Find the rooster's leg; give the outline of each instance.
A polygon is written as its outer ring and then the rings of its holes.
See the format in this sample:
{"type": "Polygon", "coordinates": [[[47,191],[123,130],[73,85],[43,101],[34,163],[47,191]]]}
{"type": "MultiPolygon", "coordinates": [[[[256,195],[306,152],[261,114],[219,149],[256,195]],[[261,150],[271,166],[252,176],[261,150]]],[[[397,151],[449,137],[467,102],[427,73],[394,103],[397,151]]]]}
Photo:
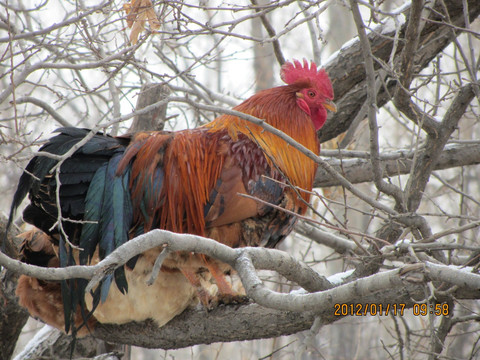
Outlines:
{"type": "Polygon", "coordinates": [[[212,295],[205,289],[196,273],[190,269],[184,268],[179,269],[185,277],[195,289],[199,300],[205,308],[209,309],[213,308],[212,300],[212,295]]]}
{"type": "Polygon", "coordinates": [[[211,310],[220,303],[225,304],[236,304],[248,302],[248,298],[244,295],[233,290],[231,284],[226,279],[224,274],[217,261],[202,256],[203,263],[215,281],[216,289],[214,292],[211,287],[212,283],[204,279],[201,274],[191,268],[183,267],[179,269],[185,277],[195,289],[199,300],[206,309],[211,310]]]}
{"type": "Polygon", "coordinates": [[[207,257],[203,258],[205,265],[215,280],[218,288],[218,292],[216,296],[216,302],[226,304],[238,303],[236,304],[248,302],[248,298],[244,295],[237,292],[232,289],[232,285],[227,281],[225,277],[224,272],[219,266],[218,262],[207,257]]]}

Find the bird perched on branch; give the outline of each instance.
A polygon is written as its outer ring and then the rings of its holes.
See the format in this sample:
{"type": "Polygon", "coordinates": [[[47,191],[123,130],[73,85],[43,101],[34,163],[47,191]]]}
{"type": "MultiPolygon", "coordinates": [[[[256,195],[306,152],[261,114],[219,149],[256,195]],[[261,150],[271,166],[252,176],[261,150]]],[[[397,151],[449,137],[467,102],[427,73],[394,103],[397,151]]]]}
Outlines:
{"type": "MultiPolygon", "coordinates": [[[[130,239],[156,228],[208,237],[232,247],[257,246],[273,247],[291,231],[296,219],[292,213],[304,214],[307,208],[317,166],[315,162],[277,136],[248,121],[234,115],[222,115],[209,124],[195,129],[175,132],[144,132],[122,137],[112,137],[85,129],[63,128],[39,150],[56,156],[38,155],[31,160],[21,178],[13,202],[10,218],[28,193],[30,202],[23,213],[24,220],[38,228],[24,236],[24,261],[43,266],[66,266],[98,262],[130,239]],[[60,157],[74,146],[75,150],[70,157],[60,157]],[[80,141],[90,134],[91,138],[80,146],[80,141]]],[[[22,276],[17,291],[20,301],[32,314],[57,327],[76,331],[87,318],[85,309],[93,311],[93,315],[99,322],[116,323],[152,318],[161,326],[183,310],[196,297],[207,307],[222,299],[234,299],[237,294],[225,278],[228,266],[206,256],[188,253],[172,253],[164,260],[160,274],[151,288],[145,284],[161,249],[156,248],[137,256],[105,278],[92,294],[85,295],[86,280],[80,279],[64,281],[59,284],[22,276]],[[219,292],[213,292],[205,286],[213,281],[219,292]],[[48,315],[55,308],[56,316],[48,315]]],[[[277,128],[314,153],[319,154],[319,143],[316,133],[324,124],[328,110],[334,110],[332,85],[326,73],[304,60],[285,63],[281,69],[281,78],[287,84],[259,92],[233,109],[256,117],[277,128]]]]}

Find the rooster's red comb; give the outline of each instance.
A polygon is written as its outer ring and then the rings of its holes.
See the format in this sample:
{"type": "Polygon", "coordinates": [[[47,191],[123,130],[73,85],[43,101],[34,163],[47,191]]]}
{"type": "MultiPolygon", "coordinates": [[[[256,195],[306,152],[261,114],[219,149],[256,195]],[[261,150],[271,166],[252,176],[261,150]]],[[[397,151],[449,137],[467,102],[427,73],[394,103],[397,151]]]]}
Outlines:
{"type": "Polygon", "coordinates": [[[330,99],[333,99],[333,89],[329,78],[325,70],[321,69],[317,70],[317,66],[313,61],[309,64],[307,60],[303,58],[303,64],[297,60],[293,60],[293,63],[288,61],[282,65],[280,74],[283,81],[289,85],[299,82],[306,82],[311,83],[312,86],[318,88],[324,96],[330,99]]]}

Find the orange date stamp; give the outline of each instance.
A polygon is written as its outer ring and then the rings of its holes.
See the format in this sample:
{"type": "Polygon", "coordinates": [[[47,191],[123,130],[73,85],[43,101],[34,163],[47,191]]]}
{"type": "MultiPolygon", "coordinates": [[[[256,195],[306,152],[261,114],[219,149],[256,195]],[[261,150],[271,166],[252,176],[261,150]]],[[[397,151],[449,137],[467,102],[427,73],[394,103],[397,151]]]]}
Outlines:
{"type": "MultiPolygon", "coordinates": [[[[403,303],[395,304],[368,303],[362,304],[339,304],[334,304],[334,315],[337,316],[377,316],[375,315],[386,316],[391,315],[396,316],[398,315],[403,316],[407,305],[403,303]]],[[[412,309],[412,314],[415,316],[425,316],[430,315],[441,316],[449,316],[450,312],[449,303],[443,303],[431,304],[425,303],[414,303],[412,309]]]]}
{"type": "Polygon", "coordinates": [[[374,316],[379,315],[381,316],[394,315],[394,316],[399,315],[403,316],[406,304],[392,304],[370,303],[363,304],[334,304],[334,316],[366,316],[370,315],[374,316]]]}

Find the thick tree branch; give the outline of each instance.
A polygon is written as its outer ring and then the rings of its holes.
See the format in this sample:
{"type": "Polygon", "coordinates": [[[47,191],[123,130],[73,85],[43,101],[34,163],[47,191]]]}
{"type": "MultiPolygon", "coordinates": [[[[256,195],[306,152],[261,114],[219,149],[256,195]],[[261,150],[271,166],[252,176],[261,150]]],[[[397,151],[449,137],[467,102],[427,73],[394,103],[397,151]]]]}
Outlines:
{"type": "MultiPolygon", "coordinates": [[[[56,278],[65,278],[66,273],[70,277],[83,277],[104,274],[105,268],[109,273],[114,267],[124,263],[133,256],[150,248],[164,244],[172,251],[186,250],[206,254],[233,265],[239,272],[248,294],[258,303],[284,311],[304,312],[301,317],[305,323],[311,315],[308,311],[313,311],[328,315],[329,322],[339,318],[332,315],[335,303],[366,303],[375,294],[375,303],[389,303],[391,294],[397,295],[399,290],[415,292],[418,301],[424,297],[417,297],[425,281],[433,280],[449,283],[458,287],[472,296],[477,296],[480,289],[480,276],[465,271],[427,263],[384,272],[324,291],[307,294],[282,294],[266,289],[255,275],[254,268],[249,256],[255,257],[254,262],[257,268],[275,269],[277,264],[285,263],[285,269],[291,268],[295,260],[281,251],[252,248],[233,249],[212,240],[190,235],[176,234],[160,230],[155,230],[123,245],[97,265],[88,267],[75,266],[64,269],[41,269],[35,276],[40,277],[48,272],[54,274],[56,278]],[[412,285],[410,279],[414,279],[412,285]]],[[[295,282],[304,282],[297,273],[283,274],[295,282]]],[[[146,347],[146,343],[137,343],[138,339],[135,335],[131,340],[125,342],[146,347]]],[[[236,339],[241,340],[245,335],[241,331],[236,339]]],[[[150,341],[156,337],[149,336],[141,341],[150,341]]],[[[95,334],[103,338],[101,328],[95,334]]],[[[195,326],[206,326],[191,320],[195,326]]],[[[109,341],[117,341],[117,339],[112,339],[110,333],[109,341]]],[[[164,346],[157,343],[154,347],[164,346]]],[[[304,271],[310,271],[306,266],[304,271]]],[[[411,297],[407,303],[412,303],[411,297]]],[[[200,333],[205,334],[205,329],[200,333]]],[[[401,301],[397,297],[395,301],[401,301]]]]}
{"type": "MultiPolygon", "coordinates": [[[[439,154],[437,161],[433,165],[433,170],[440,170],[462,166],[475,165],[480,164],[480,144],[473,143],[471,144],[446,146],[439,154]]],[[[373,173],[370,161],[367,159],[358,157],[354,158],[348,158],[349,152],[344,151],[340,157],[344,159],[328,159],[326,160],[334,170],[340,173],[350,182],[354,184],[373,181],[373,173]]],[[[386,154],[380,154],[381,166],[384,170],[383,176],[392,177],[410,173],[414,154],[411,150],[406,149],[386,154]]],[[[315,179],[315,187],[340,186],[341,182],[323,169],[319,167],[315,179]]],[[[362,155],[354,152],[351,155],[362,155]]],[[[334,153],[328,152],[329,155],[334,153]]]]}
{"type": "Polygon", "coordinates": [[[288,279],[309,289],[321,289],[331,287],[331,285],[309,267],[295,259],[286,253],[275,249],[255,248],[247,248],[233,249],[216,241],[198,236],[187,234],[179,234],[163,230],[154,230],[125,243],[100,262],[91,266],[71,266],[64,268],[47,268],[26,264],[11,258],[0,252],[0,265],[19,274],[23,274],[46,280],[61,280],[75,278],[92,279],[89,288],[94,287],[105,275],[111,272],[116,268],[123,265],[131,258],[155,247],[166,246],[169,251],[186,251],[205,254],[218,259],[235,267],[236,260],[246,252],[252,258],[256,269],[269,269],[277,271],[288,279]]]}
{"type": "MultiPolygon", "coordinates": [[[[325,66],[326,70],[333,81],[335,100],[339,111],[330,116],[326,124],[319,132],[319,137],[322,142],[333,138],[347,130],[366,99],[365,73],[363,68],[360,42],[358,39],[330,57],[330,61],[325,66]]],[[[443,6],[440,2],[436,2],[420,34],[414,74],[424,68],[448,45],[453,41],[454,37],[450,25],[458,28],[457,36],[465,26],[465,21],[462,3],[456,0],[446,0],[445,5],[450,16],[450,23],[445,23],[443,6]]],[[[395,30],[390,30],[388,24],[383,24],[368,34],[373,56],[387,64],[394,44],[395,30]]],[[[380,90],[377,100],[377,106],[381,107],[389,101],[395,85],[394,81],[388,83],[390,93],[386,93],[385,89],[380,90]]],[[[468,15],[471,22],[480,15],[480,2],[473,0],[468,0],[468,15]]],[[[406,18],[402,26],[401,35],[403,35],[409,20],[409,9],[405,9],[402,16],[406,18]]],[[[403,49],[404,42],[400,41],[394,55],[398,55],[403,49]]],[[[376,70],[380,68],[378,60],[375,65],[376,70]]]]}
{"type": "Polygon", "coordinates": [[[359,247],[352,241],[342,237],[333,234],[329,232],[323,231],[313,226],[302,220],[301,220],[296,223],[295,229],[298,233],[307,237],[308,238],[313,240],[318,243],[329,247],[333,249],[340,254],[345,254],[351,252],[355,252],[360,251],[359,247]]]}
{"type": "MultiPolygon", "coordinates": [[[[19,306],[15,294],[16,285],[20,274],[6,269],[2,268],[0,272],[0,282],[1,280],[0,297],[0,358],[5,359],[9,359],[14,351],[16,342],[19,335],[29,316],[26,310],[19,306]]],[[[16,257],[17,253],[14,241],[14,238],[17,233],[15,230],[11,230],[4,239],[7,243],[2,245],[9,255],[16,257]]],[[[5,232],[6,221],[2,216],[0,219],[0,233],[3,239],[5,232]]]]}
{"type": "MultiPolygon", "coordinates": [[[[333,304],[335,300],[315,308],[315,313],[306,311],[298,312],[292,312],[269,309],[256,304],[220,307],[208,312],[203,309],[196,308],[188,309],[160,329],[151,321],[121,325],[100,324],[95,331],[94,336],[107,341],[123,343],[130,343],[140,346],[150,348],[174,349],[199,344],[208,344],[221,341],[223,342],[248,340],[286,335],[310,329],[316,316],[320,321],[320,325],[327,325],[339,320],[342,316],[336,316],[333,304]]],[[[401,304],[405,304],[406,309],[412,307],[416,300],[425,299],[425,287],[417,282],[402,282],[400,286],[375,292],[369,292],[366,296],[354,299],[354,304],[396,304],[399,310],[401,304]]],[[[475,298],[480,297],[480,291],[476,289],[464,290],[459,290],[453,294],[459,298],[475,298]]],[[[398,310],[397,316],[402,316],[398,310]]]]}
{"type": "MultiPolygon", "coordinates": [[[[132,124],[129,129],[129,133],[133,133],[143,131],[158,131],[163,130],[165,121],[168,102],[164,102],[161,106],[156,107],[151,110],[135,115],[132,124]]],[[[136,111],[142,110],[147,106],[154,104],[167,98],[170,93],[169,88],[163,84],[149,84],[151,83],[143,85],[140,93],[139,93],[136,106],[136,111]]]]}
{"type": "Polygon", "coordinates": [[[87,337],[75,340],[75,348],[71,355],[72,338],[59,330],[48,325],[43,326],[30,341],[28,345],[18,354],[17,354],[13,360],[35,360],[39,359],[46,360],[69,359],[80,359],[92,358],[92,360],[120,360],[120,355],[113,353],[103,354],[99,356],[95,356],[97,353],[97,349],[100,345],[102,341],[93,337],[87,337]]]}

